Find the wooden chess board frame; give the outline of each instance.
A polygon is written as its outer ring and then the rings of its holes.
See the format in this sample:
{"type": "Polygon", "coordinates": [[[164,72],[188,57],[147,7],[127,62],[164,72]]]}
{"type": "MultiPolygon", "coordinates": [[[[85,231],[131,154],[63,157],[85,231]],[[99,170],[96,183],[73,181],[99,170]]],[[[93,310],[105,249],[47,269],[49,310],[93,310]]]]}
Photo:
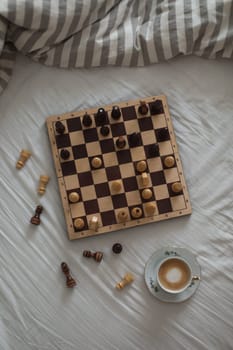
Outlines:
{"type": "MultiPolygon", "coordinates": [[[[142,144],[140,148],[138,147],[129,149],[128,142],[126,147],[130,150],[133,162],[128,163],[128,170],[125,164],[125,172],[132,168],[131,164],[141,160],[146,160],[148,164],[148,171],[149,177],[152,176],[152,170],[159,171],[160,175],[164,172],[165,183],[155,186],[150,182],[149,187],[153,189],[154,202],[156,205],[156,213],[152,216],[147,216],[144,211],[143,217],[133,220],[128,209],[129,216],[129,220],[123,223],[118,221],[112,224],[103,224],[102,219],[103,212],[108,213],[109,205],[112,198],[111,194],[104,200],[93,193],[93,186],[86,187],[87,191],[78,184],[79,173],[77,164],[79,161],[72,156],[69,162],[73,161],[76,169],[75,173],[64,175],[65,161],[60,158],[59,152],[62,148],[63,142],[57,141],[63,138],[67,140],[69,147],[63,147],[72,151],[73,146],[80,144],[87,148],[88,157],[85,158],[81,164],[87,163],[89,157],[98,156],[100,151],[95,151],[98,142],[105,138],[98,132],[99,140],[95,141],[92,148],[91,142],[86,143],[82,134],[82,130],[69,132],[67,125],[76,118],[77,122],[80,126],[83,114],[87,113],[95,119],[94,117],[99,107],[80,111],[67,113],[48,117],[46,121],[59,187],[63,207],[67,226],[68,236],[70,240],[78,239],[142,225],[191,214],[192,210],[189,196],[184,176],[180,157],[172,123],[168,108],[166,97],[164,95],[160,95],[104,106],[100,106],[107,112],[110,126],[122,122],[122,115],[120,120],[113,120],[110,115],[113,105],[119,106],[121,110],[131,106],[135,108],[136,118],[127,121],[123,120],[127,134],[131,132],[139,131],[138,126],[139,120],[143,118],[151,118],[153,124],[153,128],[142,133],[142,144]],[[152,159],[146,159],[145,154],[142,150],[145,144],[151,142],[156,144],[156,136],[153,140],[152,134],[157,129],[166,127],[169,129],[170,140],[159,142],[160,156],[152,159]],[[77,188],[90,200],[94,195],[99,203],[100,211],[87,216],[82,200],[77,203],[70,203],[68,199],[68,193],[77,188]],[[141,100],[149,104],[157,100],[162,100],[164,113],[151,115],[150,110],[144,117],[138,113],[138,108],[141,100]],[[87,224],[93,215],[97,216],[99,220],[99,227],[97,231],[93,231],[86,227],[84,230],[79,231],[75,228],[73,223],[75,218],[82,217],[86,217],[87,224]],[[167,189],[170,184],[177,181],[181,182],[184,191],[178,195],[171,196],[167,189]],[[162,162],[161,159],[166,155],[173,155],[176,162],[175,167],[167,169],[161,166],[162,162]],[[60,120],[65,125],[66,130],[64,135],[58,135],[55,129],[55,123],[60,120]],[[165,202],[163,201],[170,201],[172,211],[165,212],[162,208],[159,212],[157,207],[165,202]],[[92,189],[88,195],[88,188],[92,189]]],[[[106,165],[111,165],[111,157],[115,159],[114,152],[104,155],[104,165],[102,169],[88,170],[95,173],[100,184],[102,175],[106,169],[106,165]]],[[[138,199],[134,202],[132,192],[123,192],[127,198],[128,208],[136,206],[140,206],[143,211],[144,202],[138,203],[138,199]]],[[[136,192],[140,195],[140,191],[143,187],[138,180],[138,174],[135,174],[138,182],[138,188],[136,192]]],[[[122,208],[113,208],[117,219],[117,213],[122,208]]],[[[89,129],[82,126],[81,129],[89,129]]],[[[110,186],[110,181],[107,180],[110,186]]]]}

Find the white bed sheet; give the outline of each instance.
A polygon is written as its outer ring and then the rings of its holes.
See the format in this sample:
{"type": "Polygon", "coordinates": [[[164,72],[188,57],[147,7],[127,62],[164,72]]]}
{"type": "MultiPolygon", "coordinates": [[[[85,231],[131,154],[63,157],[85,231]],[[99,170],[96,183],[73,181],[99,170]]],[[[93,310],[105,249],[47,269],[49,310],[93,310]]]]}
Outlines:
{"type": "Polygon", "coordinates": [[[232,118],[233,96],[232,62],[226,61],[209,61],[192,57],[181,58],[165,63],[143,68],[102,68],[87,70],[61,70],[45,67],[19,56],[15,68],[13,77],[7,89],[0,98],[0,144],[1,156],[0,179],[0,207],[1,213],[0,236],[0,350],[26,350],[30,349],[63,350],[97,350],[218,349],[233,349],[233,243],[232,194],[233,150],[232,144],[233,126],[232,118]],[[191,216],[76,241],[68,241],[66,233],[66,228],[44,119],[50,115],[127,100],[162,93],[167,95],[193,208],[191,216]],[[168,244],[185,247],[193,251],[202,269],[202,281],[195,295],[189,300],[181,304],[166,304],[155,299],[146,288],[144,280],[144,266],[154,251],[168,244]],[[67,262],[78,283],[74,290],[67,289],[59,264],[63,261],[67,262]],[[115,290],[114,285],[129,270],[135,275],[135,282],[128,288],[120,292],[115,290]],[[104,260],[99,264],[81,257],[83,249],[100,250],[104,252],[104,260]],[[15,166],[19,153],[22,148],[29,148],[33,154],[22,170],[16,171],[15,166]],[[44,173],[51,177],[46,194],[40,199],[36,192],[39,176],[44,173]],[[39,227],[28,224],[35,208],[40,202],[44,207],[39,227]],[[114,242],[120,242],[124,245],[121,255],[113,255],[111,248],[114,242]]]}

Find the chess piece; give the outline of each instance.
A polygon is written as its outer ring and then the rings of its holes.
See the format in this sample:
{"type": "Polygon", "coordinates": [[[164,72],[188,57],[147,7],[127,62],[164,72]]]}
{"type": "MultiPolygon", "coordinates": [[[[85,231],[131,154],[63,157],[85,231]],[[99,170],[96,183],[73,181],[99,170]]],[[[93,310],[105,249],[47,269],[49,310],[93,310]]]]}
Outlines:
{"type": "Polygon", "coordinates": [[[121,149],[125,147],[126,145],[126,141],[124,137],[122,136],[118,136],[120,137],[116,140],[116,144],[117,148],[121,149]]]}
{"type": "Polygon", "coordinates": [[[161,100],[158,100],[154,101],[154,102],[150,104],[150,110],[152,115],[155,115],[163,113],[163,107],[162,102],[161,100]]]}
{"type": "Polygon", "coordinates": [[[112,108],[111,117],[116,120],[120,118],[121,116],[121,112],[119,107],[117,106],[113,106],[112,108]]]}
{"type": "Polygon", "coordinates": [[[26,162],[30,157],[31,156],[31,152],[27,150],[23,149],[20,153],[20,156],[16,164],[16,168],[21,170],[22,166],[23,168],[26,162]]]}
{"type": "Polygon", "coordinates": [[[74,288],[72,287],[76,286],[76,282],[72,276],[71,276],[69,267],[68,267],[67,263],[63,262],[62,261],[61,266],[62,271],[66,277],[66,286],[69,288],[74,288]]]}
{"type": "Polygon", "coordinates": [[[176,182],[171,185],[172,192],[177,193],[178,193],[182,192],[182,188],[183,190],[182,185],[180,182],[176,182]]]}
{"type": "Polygon", "coordinates": [[[55,124],[55,129],[57,133],[61,135],[64,134],[65,130],[65,126],[64,125],[61,121],[57,121],[55,124]]]}
{"type": "Polygon", "coordinates": [[[138,112],[142,115],[146,115],[148,113],[148,109],[147,105],[145,101],[140,101],[140,106],[138,108],[138,112]]]}
{"type": "Polygon", "coordinates": [[[30,224],[39,225],[41,221],[40,220],[40,214],[42,213],[43,209],[43,207],[39,205],[39,206],[36,207],[35,213],[33,217],[32,217],[30,221],[32,223],[30,224]]]}
{"type": "Polygon", "coordinates": [[[80,200],[80,196],[78,192],[73,192],[69,193],[68,197],[70,202],[73,203],[75,203],[79,201],[80,200]]]}
{"type": "Polygon", "coordinates": [[[108,136],[110,132],[110,130],[108,126],[104,125],[102,127],[101,125],[100,132],[102,136],[108,136]]]}
{"type": "Polygon", "coordinates": [[[92,119],[90,115],[86,113],[85,113],[84,117],[83,115],[82,124],[86,127],[90,127],[92,124],[92,119]]]}
{"type": "Polygon", "coordinates": [[[92,257],[96,262],[101,262],[101,261],[103,257],[103,253],[99,251],[95,252],[87,251],[89,250],[84,250],[83,252],[83,256],[88,258],[92,257]]]}
{"type": "Polygon", "coordinates": [[[101,158],[97,157],[95,157],[91,160],[91,164],[93,168],[97,169],[101,167],[102,166],[102,162],[101,158]]]}
{"type": "Polygon", "coordinates": [[[144,171],[141,175],[141,182],[143,186],[148,186],[149,184],[149,178],[147,173],[145,172],[144,171]]]}
{"type": "Polygon", "coordinates": [[[82,230],[84,227],[84,220],[81,218],[76,218],[74,221],[74,227],[79,230],[82,230]]]}
{"type": "Polygon", "coordinates": [[[126,210],[122,209],[123,210],[119,211],[117,216],[120,223],[121,222],[126,222],[128,219],[128,214],[126,210]]]}
{"type": "Polygon", "coordinates": [[[116,254],[120,254],[122,250],[123,249],[121,244],[119,243],[115,243],[112,247],[112,251],[116,254]]]}
{"type": "Polygon", "coordinates": [[[140,218],[142,215],[142,209],[139,207],[134,207],[131,211],[131,213],[132,217],[136,219],[136,218],[140,218]]]}
{"type": "Polygon", "coordinates": [[[146,161],[142,160],[142,161],[137,162],[136,166],[136,170],[141,173],[144,172],[145,172],[146,168],[147,170],[147,165],[146,161]]]}
{"type": "Polygon", "coordinates": [[[129,144],[131,147],[135,147],[139,145],[140,143],[140,134],[136,132],[135,132],[129,135],[129,144]]]}
{"type": "Polygon", "coordinates": [[[49,180],[49,176],[43,175],[40,176],[38,191],[38,194],[43,195],[45,193],[47,184],[48,184],[49,180]]]}
{"type": "Polygon", "coordinates": [[[153,194],[152,195],[152,191],[148,188],[146,190],[145,188],[142,192],[142,198],[146,200],[151,199],[153,194]]]}
{"type": "Polygon", "coordinates": [[[173,156],[168,156],[164,158],[163,162],[165,166],[165,167],[170,168],[174,166],[175,164],[175,160],[173,156]]]}
{"type": "Polygon", "coordinates": [[[99,221],[97,216],[92,216],[92,217],[89,223],[89,229],[94,231],[98,231],[99,221]]]}
{"type": "Polygon", "coordinates": [[[151,202],[150,203],[146,203],[144,207],[145,211],[146,211],[147,215],[151,216],[155,213],[156,209],[156,207],[155,203],[151,202]]]}
{"type": "Polygon", "coordinates": [[[105,108],[99,108],[96,114],[96,121],[97,125],[103,125],[107,123],[107,114],[105,110],[103,109],[105,108]]]}
{"type": "Polygon", "coordinates": [[[65,149],[62,149],[60,152],[60,157],[64,160],[65,160],[69,159],[70,155],[70,154],[69,150],[65,149]]]}
{"type": "Polygon", "coordinates": [[[133,282],[134,280],[134,276],[130,273],[126,273],[122,280],[116,284],[116,288],[119,290],[123,289],[125,286],[133,282]]]}
{"type": "Polygon", "coordinates": [[[169,131],[167,127],[166,128],[162,128],[158,130],[157,131],[157,135],[156,133],[157,139],[157,141],[160,142],[165,141],[170,139],[169,131]]]}
{"type": "Polygon", "coordinates": [[[111,185],[111,189],[113,193],[117,193],[121,191],[122,187],[122,184],[120,180],[117,180],[113,181],[111,185]]]}
{"type": "Polygon", "coordinates": [[[149,156],[151,157],[155,157],[159,156],[160,152],[159,154],[159,146],[157,143],[155,144],[150,145],[149,150],[149,156]]]}

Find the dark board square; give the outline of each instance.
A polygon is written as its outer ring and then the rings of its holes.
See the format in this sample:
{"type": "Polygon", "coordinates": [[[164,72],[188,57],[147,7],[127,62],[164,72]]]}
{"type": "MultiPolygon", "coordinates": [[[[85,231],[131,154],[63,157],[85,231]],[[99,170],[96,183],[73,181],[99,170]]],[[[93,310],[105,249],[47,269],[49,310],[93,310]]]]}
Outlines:
{"type": "MultiPolygon", "coordinates": [[[[80,230],[79,230],[74,226],[74,231],[76,232],[88,230],[88,226],[87,219],[84,215],[83,217],[80,217],[80,219],[83,219],[84,223],[84,227],[80,230]]],[[[76,218],[74,218],[73,221],[73,226],[74,224],[74,222],[76,218]]]]}
{"type": "Polygon", "coordinates": [[[146,155],[146,158],[154,158],[159,156],[159,145],[157,144],[148,144],[150,145],[146,145],[145,144],[144,149],[146,155]],[[156,154],[156,150],[157,148],[157,152],[156,154]]]}
{"type": "Polygon", "coordinates": [[[101,212],[101,217],[103,226],[105,226],[112,225],[117,223],[115,215],[115,213],[112,209],[111,211],[101,212]]]}
{"type": "Polygon", "coordinates": [[[126,132],[125,128],[124,123],[120,122],[122,123],[116,123],[111,125],[111,128],[113,137],[122,136],[120,135],[125,135],[126,133],[126,132]]]}
{"type": "Polygon", "coordinates": [[[121,164],[127,163],[132,161],[131,154],[129,150],[122,150],[117,152],[118,163],[121,164]]]}
{"type": "Polygon", "coordinates": [[[125,121],[135,119],[137,119],[137,116],[134,106],[128,106],[130,107],[126,107],[122,108],[122,112],[123,118],[125,121]]]}
{"type": "Polygon", "coordinates": [[[98,134],[96,128],[89,128],[91,129],[87,129],[83,130],[83,134],[84,136],[85,142],[93,142],[98,140],[98,134]]]}
{"type": "Polygon", "coordinates": [[[159,128],[161,129],[156,129],[155,131],[157,142],[161,142],[166,141],[170,139],[170,135],[168,129],[169,128],[159,128]]]}
{"type": "Polygon", "coordinates": [[[152,121],[150,117],[146,117],[144,118],[139,118],[138,121],[139,127],[141,131],[153,130],[153,125],[152,121]]]}
{"type": "Polygon", "coordinates": [[[95,184],[95,189],[97,198],[105,197],[110,195],[110,193],[109,186],[107,182],[104,182],[106,183],[95,184]]]}
{"type": "Polygon", "coordinates": [[[161,114],[164,113],[163,104],[161,100],[156,100],[156,101],[149,103],[150,113],[153,115],[161,114]]]}
{"type": "Polygon", "coordinates": [[[102,153],[109,153],[115,151],[114,142],[112,139],[108,139],[104,140],[100,140],[100,145],[102,153]]]}
{"type": "Polygon", "coordinates": [[[81,122],[80,117],[74,117],[76,118],[67,119],[67,127],[69,132],[77,131],[82,129],[81,124],[81,122]]]}
{"type": "Polygon", "coordinates": [[[151,176],[152,185],[155,186],[161,185],[166,183],[165,177],[163,171],[156,171],[158,172],[153,172],[150,174],[151,176]]]}
{"type": "Polygon", "coordinates": [[[169,198],[165,198],[167,199],[158,200],[157,203],[158,210],[159,214],[162,214],[167,213],[172,211],[172,208],[171,203],[169,198]]]}
{"type": "Polygon", "coordinates": [[[135,176],[132,177],[124,178],[123,181],[125,192],[134,191],[138,189],[138,187],[137,180],[135,176]]]}
{"type": "Polygon", "coordinates": [[[128,140],[129,145],[131,148],[141,146],[142,144],[142,140],[141,135],[138,131],[137,133],[133,133],[128,135],[127,134],[128,140]]]}
{"type": "Polygon", "coordinates": [[[114,195],[113,194],[112,199],[114,209],[125,207],[127,207],[127,201],[124,193],[120,194],[114,195]]]}
{"type": "Polygon", "coordinates": [[[62,135],[56,135],[56,140],[57,148],[62,148],[69,147],[71,145],[70,140],[69,134],[64,134],[62,135]]]}
{"type": "Polygon", "coordinates": [[[88,172],[83,172],[78,174],[79,181],[80,185],[80,187],[92,185],[93,184],[93,180],[92,175],[90,171],[86,171],[88,172]]]}
{"type": "Polygon", "coordinates": [[[97,114],[94,115],[95,121],[97,127],[103,125],[109,124],[108,114],[109,113],[105,112],[105,118],[106,118],[104,122],[102,122],[102,120],[97,117],[97,114]]]}
{"type": "Polygon", "coordinates": [[[121,174],[118,166],[113,166],[111,167],[107,167],[106,169],[106,173],[108,181],[119,179],[121,178],[121,174]]]}
{"type": "Polygon", "coordinates": [[[76,174],[76,169],[74,161],[66,161],[68,162],[61,163],[61,167],[63,175],[64,176],[73,175],[71,174],[76,174]]]}
{"type": "Polygon", "coordinates": [[[91,214],[95,214],[99,212],[99,210],[98,201],[95,199],[92,200],[84,201],[84,205],[85,209],[87,215],[91,214]]]}
{"type": "Polygon", "coordinates": [[[79,159],[87,157],[87,152],[85,144],[81,144],[81,145],[74,146],[72,147],[74,159],[79,159]]]}

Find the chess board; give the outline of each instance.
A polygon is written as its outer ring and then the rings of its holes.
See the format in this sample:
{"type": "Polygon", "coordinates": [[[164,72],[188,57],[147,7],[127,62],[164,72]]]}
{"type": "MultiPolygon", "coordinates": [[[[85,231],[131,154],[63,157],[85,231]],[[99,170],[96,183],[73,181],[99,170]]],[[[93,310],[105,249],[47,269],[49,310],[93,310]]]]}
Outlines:
{"type": "Polygon", "coordinates": [[[142,115],[138,110],[142,100],[133,100],[117,104],[121,112],[121,116],[117,121],[111,117],[112,105],[103,106],[107,116],[106,124],[110,131],[106,137],[100,133],[100,126],[96,117],[98,108],[91,109],[54,116],[47,118],[47,126],[65,217],[67,225],[68,237],[72,240],[128,228],[136,226],[191,214],[191,205],[173,128],[165,95],[142,98],[143,102],[148,108],[148,112],[142,115]],[[146,187],[151,190],[152,196],[149,200],[141,198],[144,187],[141,177],[141,173],[136,170],[137,163],[143,160],[147,165],[146,173],[149,181],[146,187]],[[129,136],[133,133],[137,133],[140,137],[139,142],[136,147],[130,147],[129,136]],[[125,137],[126,143],[124,149],[117,149],[116,142],[120,135],[125,137]],[[72,192],[78,192],[80,199],[77,203],[71,203],[68,196],[72,192]],[[83,125],[83,117],[86,112],[92,119],[92,125],[87,127],[83,125]],[[168,156],[172,156],[176,162],[169,168],[164,165],[164,159],[168,156]],[[117,180],[121,182],[121,190],[117,193],[112,192],[112,183],[117,180]],[[93,169],[91,161],[94,157],[101,159],[101,168],[93,169]],[[172,185],[177,182],[181,183],[182,189],[178,194],[171,191],[172,185]],[[64,133],[60,134],[56,131],[55,125],[58,120],[64,125],[64,133]],[[159,154],[151,157],[150,148],[154,144],[158,144],[159,154]],[[98,228],[94,230],[89,226],[93,216],[98,219],[98,228]],[[82,229],[77,229],[74,224],[76,218],[81,218],[84,225],[82,229]],[[141,216],[137,218],[132,216],[133,208],[141,208],[141,216]],[[126,214],[127,219],[123,223],[119,218],[119,213],[123,210],[126,214]],[[64,149],[69,151],[69,157],[65,160],[61,158],[61,153],[64,149]],[[147,212],[148,202],[155,208],[153,213],[147,212]]]}

